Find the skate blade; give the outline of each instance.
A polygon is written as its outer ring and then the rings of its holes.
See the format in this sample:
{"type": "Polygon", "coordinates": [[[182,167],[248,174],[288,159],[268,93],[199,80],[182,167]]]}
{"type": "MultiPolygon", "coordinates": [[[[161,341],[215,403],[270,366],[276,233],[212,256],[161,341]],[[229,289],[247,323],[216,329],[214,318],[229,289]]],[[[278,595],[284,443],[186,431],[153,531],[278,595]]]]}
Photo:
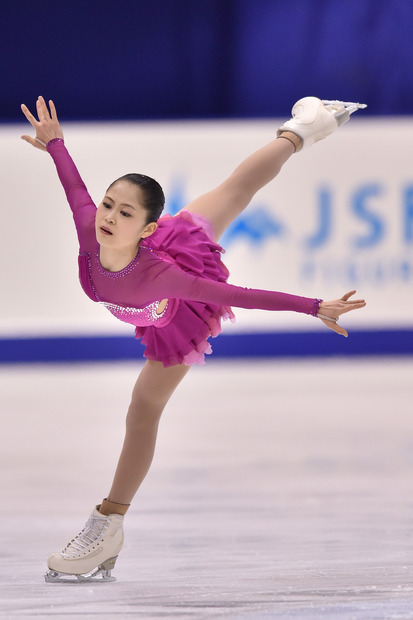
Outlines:
{"type": "Polygon", "coordinates": [[[95,570],[88,573],[80,574],[69,574],[56,571],[49,569],[44,576],[47,583],[76,583],[95,582],[99,583],[106,582],[112,582],[117,581],[115,577],[111,576],[111,570],[114,568],[118,555],[107,560],[98,566],[95,570]]]}
{"type": "Polygon", "coordinates": [[[367,104],[360,103],[354,102],[346,102],[339,100],[322,100],[322,103],[326,106],[342,106],[347,110],[350,115],[356,111],[360,109],[365,109],[367,106],[367,104]]]}

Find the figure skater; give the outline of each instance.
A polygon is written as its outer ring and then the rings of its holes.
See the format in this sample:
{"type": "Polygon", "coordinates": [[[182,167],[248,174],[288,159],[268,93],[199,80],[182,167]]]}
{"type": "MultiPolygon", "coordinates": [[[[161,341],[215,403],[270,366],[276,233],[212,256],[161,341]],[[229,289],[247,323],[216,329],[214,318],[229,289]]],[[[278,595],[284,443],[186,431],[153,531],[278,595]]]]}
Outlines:
{"type": "Polygon", "coordinates": [[[221,185],[190,203],[176,215],[160,217],[164,204],[162,187],[152,178],[139,174],[127,174],[110,184],[100,204],[96,208],[66,148],[54,104],[39,97],[36,104],[37,119],[24,104],[21,109],[35,131],[35,137],[24,135],[21,139],[52,156],[72,211],[79,240],[79,278],[84,291],[93,301],[103,304],[116,318],[136,326],[136,336],[144,343],[146,360],[134,387],[126,419],[126,434],[112,486],[107,497],[94,508],[83,530],[60,551],[49,556],[46,581],[112,579],[111,572],[123,543],[123,518],[134,496],[147,473],[153,457],[159,421],[166,404],[192,364],[203,363],[205,353],[212,353],[208,339],[219,335],[221,318],[233,318],[231,306],[279,311],[294,311],[320,318],[326,326],[341,335],[347,336],[346,330],[337,323],[342,314],[365,306],[365,300],[350,300],[355,291],[347,292],[340,300],[326,301],[270,291],[241,288],[227,283],[228,271],[221,261],[221,247],[216,243],[226,229],[250,202],[257,191],[272,180],[292,154],[324,138],[350,118],[350,114],[363,105],[307,97],[294,104],[291,119],[281,126],[275,139],[243,161],[221,185]]]}

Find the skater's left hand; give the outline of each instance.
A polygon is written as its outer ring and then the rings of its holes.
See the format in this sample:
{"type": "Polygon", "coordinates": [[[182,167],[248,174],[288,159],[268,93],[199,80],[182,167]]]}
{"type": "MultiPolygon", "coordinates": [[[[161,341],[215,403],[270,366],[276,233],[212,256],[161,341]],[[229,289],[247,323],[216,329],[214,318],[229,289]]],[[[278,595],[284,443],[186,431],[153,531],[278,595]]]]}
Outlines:
{"type": "Polygon", "coordinates": [[[357,292],[354,290],[347,293],[341,298],[337,300],[327,301],[321,302],[318,316],[328,328],[345,337],[348,337],[348,332],[337,323],[338,318],[343,314],[358,309],[363,308],[366,304],[365,300],[350,300],[348,299],[357,292]]]}
{"type": "Polygon", "coordinates": [[[45,151],[47,150],[45,145],[51,140],[55,138],[63,138],[63,133],[58,120],[56,110],[53,101],[49,101],[50,112],[43,97],[40,96],[37,100],[36,104],[36,108],[39,120],[37,120],[29,110],[26,105],[22,104],[21,108],[23,113],[36,132],[36,138],[26,135],[21,136],[21,138],[36,148],[45,151]]]}

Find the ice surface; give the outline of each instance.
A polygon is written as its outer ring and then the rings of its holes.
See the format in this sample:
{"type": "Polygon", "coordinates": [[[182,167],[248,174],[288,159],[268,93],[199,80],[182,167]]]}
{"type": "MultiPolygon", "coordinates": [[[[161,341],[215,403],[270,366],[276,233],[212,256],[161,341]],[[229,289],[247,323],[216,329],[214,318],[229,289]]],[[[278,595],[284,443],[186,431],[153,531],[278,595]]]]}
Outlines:
{"type": "Polygon", "coordinates": [[[123,435],[123,419],[140,363],[84,365],[0,367],[0,393],[2,418],[1,469],[1,513],[0,618],[69,618],[216,619],[254,620],[271,618],[373,620],[413,618],[413,438],[412,434],[413,360],[408,359],[233,362],[210,361],[206,367],[191,370],[164,413],[154,465],[125,520],[126,542],[113,572],[117,582],[93,584],[48,584],[43,581],[48,553],[59,549],[82,528],[92,507],[107,493],[123,435]]]}

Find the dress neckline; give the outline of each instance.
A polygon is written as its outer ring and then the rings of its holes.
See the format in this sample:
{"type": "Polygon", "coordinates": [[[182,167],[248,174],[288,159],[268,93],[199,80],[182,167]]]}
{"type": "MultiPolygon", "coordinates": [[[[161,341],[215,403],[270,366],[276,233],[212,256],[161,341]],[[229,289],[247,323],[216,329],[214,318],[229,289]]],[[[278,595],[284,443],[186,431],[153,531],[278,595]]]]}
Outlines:
{"type": "Polygon", "coordinates": [[[130,273],[134,268],[139,261],[141,252],[140,253],[141,247],[140,245],[135,256],[130,263],[120,270],[118,271],[109,271],[103,267],[100,261],[100,247],[101,246],[97,245],[94,255],[96,264],[99,272],[103,275],[112,278],[117,278],[122,277],[130,273]]]}

